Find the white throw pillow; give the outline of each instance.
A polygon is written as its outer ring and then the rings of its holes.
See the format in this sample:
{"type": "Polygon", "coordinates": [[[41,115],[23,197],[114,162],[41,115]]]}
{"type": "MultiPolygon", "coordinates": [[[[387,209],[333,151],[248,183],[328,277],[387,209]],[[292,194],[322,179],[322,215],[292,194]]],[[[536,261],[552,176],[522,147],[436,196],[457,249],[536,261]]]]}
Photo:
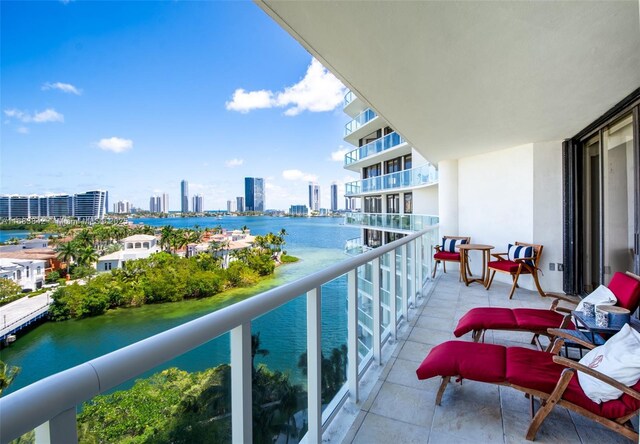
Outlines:
{"type": "MultiPolygon", "coordinates": [[[[584,365],[608,376],[627,386],[632,386],[640,380],[640,334],[626,323],[623,328],[603,345],[595,348],[587,353],[579,362],[584,365]]],[[[585,393],[593,402],[600,403],[619,398],[623,392],[608,384],[582,372],[578,372],[578,382],[585,393]]]]}
{"type": "Polygon", "coordinates": [[[584,302],[588,302],[594,304],[594,306],[601,305],[615,305],[617,302],[617,298],[610,289],[603,285],[601,285],[580,301],[576,308],[576,311],[583,311],[583,306],[584,302]]]}

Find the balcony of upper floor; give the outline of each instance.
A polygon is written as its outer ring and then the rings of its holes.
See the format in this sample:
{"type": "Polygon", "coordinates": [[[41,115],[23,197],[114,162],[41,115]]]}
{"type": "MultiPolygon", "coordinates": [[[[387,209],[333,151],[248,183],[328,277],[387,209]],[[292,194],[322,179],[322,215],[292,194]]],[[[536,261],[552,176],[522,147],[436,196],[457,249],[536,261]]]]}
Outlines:
{"type": "Polygon", "coordinates": [[[385,121],[373,110],[371,108],[367,108],[357,115],[350,121],[345,124],[344,135],[344,140],[352,145],[357,146],[360,139],[366,136],[374,131],[383,127],[386,125],[385,121]]]}
{"type": "Polygon", "coordinates": [[[367,104],[353,93],[350,89],[345,95],[343,101],[343,111],[348,115],[353,118],[361,113],[368,108],[367,104]]]}
{"type": "Polygon", "coordinates": [[[345,197],[354,197],[380,193],[385,192],[409,190],[436,185],[438,181],[438,173],[435,167],[428,163],[418,167],[406,170],[399,171],[383,175],[359,180],[351,182],[345,184],[345,197]]]}
{"type": "Polygon", "coordinates": [[[359,172],[362,167],[373,162],[380,162],[411,153],[411,147],[402,136],[395,132],[393,132],[357,148],[345,154],[344,164],[344,168],[352,171],[359,172]]]}
{"type": "MultiPolygon", "coordinates": [[[[409,214],[379,213],[349,212],[345,214],[345,225],[354,226],[365,228],[374,228],[382,231],[401,232],[409,233],[422,230],[439,223],[439,217],[432,215],[409,214]]],[[[355,250],[358,243],[355,239],[352,243],[347,245],[351,248],[355,250]]]]}

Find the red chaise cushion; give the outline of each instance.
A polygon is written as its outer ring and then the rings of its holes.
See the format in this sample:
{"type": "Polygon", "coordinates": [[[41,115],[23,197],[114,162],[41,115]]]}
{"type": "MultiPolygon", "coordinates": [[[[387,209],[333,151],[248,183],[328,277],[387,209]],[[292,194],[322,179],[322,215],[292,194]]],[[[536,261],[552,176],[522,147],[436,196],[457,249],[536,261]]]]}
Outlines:
{"type": "Polygon", "coordinates": [[[621,307],[629,309],[633,314],[640,303],[640,281],[632,277],[620,272],[616,272],[607,287],[613,292],[617,299],[617,305],[621,307]]]}
{"type": "Polygon", "coordinates": [[[460,261],[460,253],[454,252],[450,252],[442,251],[435,254],[434,255],[434,259],[440,260],[451,261],[460,261]]]}
{"type": "Polygon", "coordinates": [[[518,325],[512,309],[495,307],[478,307],[470,310],[460,319],[454,333],[457,338],[473,330],[496,329],[517,329],[518,325]]]}
{"type": "MultiPolygon", "coordinates": [[[[554,311],[555,310],[541,309],[516,308],[512,310],[516,320],[518,329],[527,330],[545,330],[548,328],[559,328],[564,318],[564,314],[554,311]]],[[[566,328],[574,329],[573,323],[571,323],[566,328]]]]}
{"type": "Polygon", "coordinates": [[[438,376],[459,376],[472,380],[491,383],[504,382],[505,378],[505,347],[498,345],[460,341],[447,341],[433,348],[415,372],[420,380],[438,376]]]}

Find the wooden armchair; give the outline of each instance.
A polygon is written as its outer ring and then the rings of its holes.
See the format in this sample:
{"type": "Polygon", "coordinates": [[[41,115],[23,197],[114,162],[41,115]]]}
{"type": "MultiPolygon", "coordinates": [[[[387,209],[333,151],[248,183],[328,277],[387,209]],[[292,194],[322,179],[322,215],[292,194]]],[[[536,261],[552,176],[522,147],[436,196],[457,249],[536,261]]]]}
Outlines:
{"type": "Polygon", "coordinates": [[[487,291],[491,285],[496,272],[508,273],[512,276],[513,283],[509,296],[510,300],[518,286],[518,279],[521,274],[530,274],[533,278],[536,288],[540,295],[544,297],[545,293],[541,287],[538,279],[538,275],[540,259],[542,254],[543,246],[538,244],[532,244],[521,242],[517,242],[512,246],[517,252],[514,257],[509,257],[509,253],[496,253],[491,255],[497,259],[488,263],[487,268],[490,274],[486,287],[487,291]],[[521,255],[526,251],[532,251],[532,256],[521,255]],[[527,250],[528,246],[532,250],[527,250]],[[523,247],[519,249],[516,247],[523,247]]]}
{"type": "MultiPolygon", "coordinates": [[[[435,262],[433,267],[432,278],[434,278],[437,270],[438,265],[441,261],[443,266],[443,270],[446,274],[446,263],[447,261],[460,263],[461,261],[460,252],[456,250],[454,251],[445,251],[443,247],[446,241],[451,240],[455,241],[457,243],[462,243],[469,244],[471,239],[470,237],[460,236],[443,236],[443,245],[438,245],[434,246],[435,253],[434,256],[434,262],[435,262]]],[[[469,269],[467,263],[467,268],[470,274],[471,274],[469,269]]]]}

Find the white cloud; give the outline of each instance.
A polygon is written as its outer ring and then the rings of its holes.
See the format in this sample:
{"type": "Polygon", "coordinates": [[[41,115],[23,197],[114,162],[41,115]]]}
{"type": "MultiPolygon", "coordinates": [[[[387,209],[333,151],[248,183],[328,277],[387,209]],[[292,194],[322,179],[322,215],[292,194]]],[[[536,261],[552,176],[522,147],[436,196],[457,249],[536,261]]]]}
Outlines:
{"type": "Polygon", "coordinates": [[[279,92],[273,92],[269,90],[250,91],[248,92],[243,89],[236,89],[230,102],[226,102],[226,109],[246,113],[254,109],[260,109],[276,107],[288,107],[283,114],[290,116],[295,116],[306,110],[312,112],[331,111],[341,104],[345,93],[345,88],[340,81],[317,61],[313,58],[303,79],[279,92]]]}
{"type": "Polygon", "coordinates": [[[296,181],[310,181],[315,182],[319,178],[315,175],[306,173],[296,169],[292,169],[290,170],[285,170],[282,172],[282,176],[285,180],[296,181]]]}
{"type": "Polygon", "coordinates": [[[348,148],[343,148],[341,145],[338,150],[331,152],[331,160],[337,162],[343,162],[345,154],[350,151],[348,148]]]}
{"type": "Polygon", "coordinates": [[[226,166],[230,168],[238,167],[239,166],[243,165],[244,161],[243,159],[233,158],[234,159],[227,160],[225,163],[226,166]]]}
{"type": "Polygon", "coordinates": [[[247,113],[254,109],[261,109],[274,107],[273,92],[264,90],[248,92],[241,88],[235,90],[232,100],[230,102],[226,102],[225,106],[227,110],[237,111],[243,113],[247,113]]]}
{"type": "Polygon", "coordinates": [[[30,113],[26,112],[16,109],[8,109],[4,110],[4,114],[8,117],[14,118],[24,123],[29,123],[34,122],[34,123],[57,122],[64,122],[64,116],[53,109],[49,108],[41,112],[37,112],[32,115],[30,113]]]}
{"type": "Polygon", "coordinates": [[[111,151],[115,153],[120,153],[132,149],[133,145],[133,141],[129,139],[125,139],[116,137],[112,137],[110,138],[104,138],[97,142],[96,146],[103,150],[107,151],[111,151]]]}
{"type": "Polygon", "coordinates": [[[23,126],[24,127],[21,127],[17,128],[17,132],[21,134],[27,134],[29,133],[29,129],[28,128],[23,126]]]}
{"type": "Polygon", "coordinates": [[[53,89],[62,91],[63,92],[77,95],[81,95],[82,91],[73,85],[68,83],[56,82],[54,83],[48,82],[42,85],[42,90],[49,90],[53,89]]]}

